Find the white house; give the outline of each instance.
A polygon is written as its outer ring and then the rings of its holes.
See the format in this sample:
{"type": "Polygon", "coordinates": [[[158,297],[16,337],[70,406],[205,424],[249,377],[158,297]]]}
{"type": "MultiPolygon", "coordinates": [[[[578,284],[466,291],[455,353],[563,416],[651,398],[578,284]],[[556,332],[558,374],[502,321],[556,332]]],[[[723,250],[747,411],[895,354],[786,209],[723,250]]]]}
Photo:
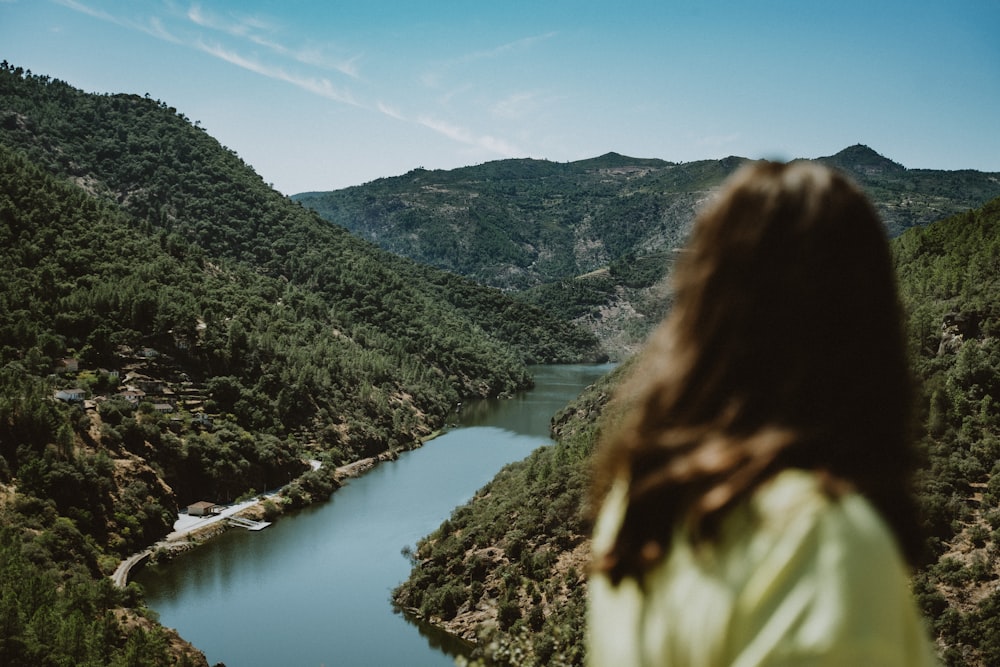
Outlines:
{"type": "Polygon", "coordinates": [[[84,389],[76,388],[64,389],[60,390],[55,393],[55,398],[67,402],[82,402],[85,398],[87,392],[84,389]]]}

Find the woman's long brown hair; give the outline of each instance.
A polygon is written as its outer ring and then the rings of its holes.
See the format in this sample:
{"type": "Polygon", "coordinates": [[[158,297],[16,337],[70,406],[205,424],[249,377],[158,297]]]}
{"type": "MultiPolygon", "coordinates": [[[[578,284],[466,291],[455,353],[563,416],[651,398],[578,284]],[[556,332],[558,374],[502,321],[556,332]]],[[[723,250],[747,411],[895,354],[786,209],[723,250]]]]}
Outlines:
{"type": "Polygon", "coordinates": [[[887,521],[907,557],[915,558],[921,542],[909,483],[913,462],[910,437],[911,383],[893,269],[884,229],[870,203],[857,187],[841,174],[814,164],[757,162],[740,169],[696,221],[689,244],[674,273],[675,301],[669,316],[652,337],[616,402],[624,416],[597,454],[596,501],[616,477],[629,480],[625,518],[610,552],[596,555],[595,567],[616,582],[627,576],[641,577],[669,549],[674,530],[683,524],[697,542],[712,541],[726,512],[782,468],[798,468],[820,472],[832,492],[849,487],[865,495],[887,521]]]}

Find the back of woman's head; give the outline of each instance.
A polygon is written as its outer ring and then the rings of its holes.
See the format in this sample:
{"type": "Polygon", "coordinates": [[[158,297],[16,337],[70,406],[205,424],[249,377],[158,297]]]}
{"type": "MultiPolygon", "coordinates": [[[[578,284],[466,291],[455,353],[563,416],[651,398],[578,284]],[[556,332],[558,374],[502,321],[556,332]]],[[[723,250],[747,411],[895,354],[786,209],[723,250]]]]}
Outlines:
{"type": "Polygon", "coordinates": [[[697,218],[688,246],[674,272],[675,300],[669,317],[651,339],[623,401],[629,405],[627,418],[606,444],[601,461],[607,473],[631,479],[630,513],[638,542],[624,549],[642,548],[649,538],[664,547],[675,522],[687,520],[709,537],[722,512],[783,466],[823,471],[867,494],[895,528],[911,520],[908,505],[889,496],[904,491],[908,472],[910,385],[891,258],[880,219],[859,189],[843,176],[817,164],[756,162],[741,168],[697,218]]]}
{"type": "Polygon", "coordinates": [[[853,428],[875,438],[872,429],[898,429],[903,423],[908,402],[905,358],[892,264],[882,225],[865,196],[842,175],[813,163],[755,163],[738,172],[698,219],[687,251],[675,273],[676,301],[664,335],[672,337],[673,391],[678,403],[669,406],[670,418],[704,424],[725,417],[731,423],[717,424],[738,434],[752,432],[767,424],[781,426],[815,438],[843,440],[853,428]]]}

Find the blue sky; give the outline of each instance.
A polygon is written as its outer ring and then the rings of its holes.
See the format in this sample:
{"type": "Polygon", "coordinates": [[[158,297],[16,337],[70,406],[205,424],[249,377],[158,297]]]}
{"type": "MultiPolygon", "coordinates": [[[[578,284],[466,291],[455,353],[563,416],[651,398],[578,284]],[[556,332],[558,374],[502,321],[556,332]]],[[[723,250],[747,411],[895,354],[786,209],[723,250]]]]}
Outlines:
{"type": "Polygon", "coordinates": [[[734,1],[455,0],[0,0],[0,59],[92,92],[148,94],[175,107],[242,157],[283,193],[335,189],[418,168],[451,168],[516,156],[570,161],[612,152],[681,161],[729,156],[784,158],[826,156],[859,142],[911,168],[1000,170],[1000,3],[996,0],[734,1]]]}

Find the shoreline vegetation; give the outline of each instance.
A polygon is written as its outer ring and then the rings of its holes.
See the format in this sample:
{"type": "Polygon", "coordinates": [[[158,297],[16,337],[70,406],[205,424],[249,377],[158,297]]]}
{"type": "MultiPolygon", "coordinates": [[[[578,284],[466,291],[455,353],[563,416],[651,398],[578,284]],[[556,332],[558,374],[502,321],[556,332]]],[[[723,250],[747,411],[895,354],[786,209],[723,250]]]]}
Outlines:
{"type": "Polygon", "coordinates": [[[590,534],[585,499],[590,477],[590,455],[600,431],[604,410],[614,388],[631,366],[628,361],[602,376],[551,417],[549,432],[553,445],[538,449],[523,460],[508,465],[434,531],[418,541],[415,549],[408,555],[413,566],[409,577],[391,593],[393,606],[408,617],[472,646],[464,657],[467,665],[583,664],[583,623],[590,534]]]}
{"type": "MultiPolygon", "coordinates": [[[[283,493],[290,487],[301,480],[301,476],[278,489],[259,494],[249,499],[223,506],[222,510],[209,516],[194,518],[183,512],[179,513],[171,532],[145,549],[136,552],[123,559],[109,576],[116,587],[126,589],[133,568],[148,561],[154,563],[168,561],[181,554],[202,545],[234,527],[225,519],[238,518],[269,522],[287,511],[329,500],[330,495],[310,497],[304,504],[292,504],[283,493]]],[[[408,450],[393,449],[334,468],[332,478],[335,492],[347,480],[359,477],[384,462],[398,459],[402,452],[418,449],[445,431],[440,429],[416,441],[408,450]]],[[[322,463],[311,459],[309,471],[322,470],[322,463]]]]}

